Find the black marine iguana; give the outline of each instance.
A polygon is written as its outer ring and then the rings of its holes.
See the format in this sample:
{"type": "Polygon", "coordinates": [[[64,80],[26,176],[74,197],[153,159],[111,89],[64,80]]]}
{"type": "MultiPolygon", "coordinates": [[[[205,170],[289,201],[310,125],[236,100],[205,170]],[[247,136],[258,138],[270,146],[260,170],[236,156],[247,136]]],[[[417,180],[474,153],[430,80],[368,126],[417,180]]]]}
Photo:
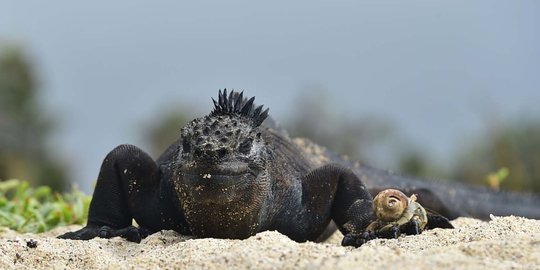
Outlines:
{"type": "MultiPolygon", "coordinates": [[[[419,203],[447,217],[470,216],[486,218],[491,214],[500,215],[516,214],[540,219],[540,198],[511,193],[496,193],[475,187],[419,181],[360,164],[355,164],[305,139],[291,139],[268,118],[268,111],[254,105],[254,97],[248,100],[243,98],[243,94],[224,90],[214,102],[214,110],[208,115],[194,120],[182,128],[180,137],[155,161],[146,153],[133,145],[121,145],[109,153],[103,162],[90,206],[87,226],[77,231],[64,234],[58,238],[87,240],[96,237],[110,238],[117,235],[138,243],[150,233],[165,229],[171,229],[183,234],[199,237],[235,238],[243,239],[265,230],[276,230],[296,241],[321,240],[334,230],[333,221],[345,236],[343,244],[357,246],[370,239],[364,230],[373,220],[372,195],[385,188],[397,188],[408,194],[417,194],[419,203]],[[138,227],[132,227],[132,219],[136,220],[138,227]]],[[[437,215],[428,215],[428,227],[452,227],[444,217],[437,215]]]]}

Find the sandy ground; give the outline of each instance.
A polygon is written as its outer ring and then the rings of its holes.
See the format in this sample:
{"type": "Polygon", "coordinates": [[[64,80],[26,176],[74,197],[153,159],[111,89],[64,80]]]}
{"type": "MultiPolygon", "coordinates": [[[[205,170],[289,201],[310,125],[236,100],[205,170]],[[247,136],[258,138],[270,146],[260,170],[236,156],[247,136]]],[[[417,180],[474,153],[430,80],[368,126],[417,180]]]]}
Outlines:
{"type": "Polygon", "coordinates": [[[96,268],[115,269],[253,269],[401,269],[540,269],[540,221],[514,217],[493,217],[491,221],[485,222],[473,219],[463,218],[452,221],[457,229],[450,230],[436,229],[417,236],[408,236],[390,240],[375,240],[359,248],[341,247],[339,243],[342,235],[336,234],[326,243],[297,243],[276,232],[263,232],[246,240],[200,239],[179,235],[172,231],[163,231],[150,236],[140,244],[131,243],[118,238],[108,240],[104,239],[96,239],[89,241],[60,240],[52,237],[68,230],[72,230],[80,227],[59,228],[46,234],[19,234],[12,231],[1,232],[0,245],[0,269],[92,269],[96,268]],[[27,247],[30,240],[37,240],[37,247],[33,248],[27,247]]]}

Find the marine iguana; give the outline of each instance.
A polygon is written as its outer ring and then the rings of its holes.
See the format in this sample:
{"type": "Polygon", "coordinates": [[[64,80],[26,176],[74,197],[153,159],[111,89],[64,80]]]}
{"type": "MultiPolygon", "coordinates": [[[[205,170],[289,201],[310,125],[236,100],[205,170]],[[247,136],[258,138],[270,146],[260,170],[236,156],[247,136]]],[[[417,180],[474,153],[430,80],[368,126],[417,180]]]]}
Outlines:
{"type": "Polygon", "coordinates": [[[254,105],[254,97],[245,100],[242,93],[219,90],[218,101],[213,99],[214,109],[206,116],[195,119],[181,129],[181,136],[155,162],[147,153],[132,145],[120,145],[110,152],[103,161],[90,205],[87,225],[80,230],[63,234],[58,238],[87,240],[96,237],[108,238],[120,235],[130,241],[139,242],[150,233],[165,229],[172,229],[182,234],[207,237],[243,239],[265,230],[276,230],[296,241],[321,240],[335,230],[334,222],[345,236],[342,244],[358,246],[368,240],[364,230],[375,219],[372,207],[372,196],[387,188],[397,188],[408,194],[417,194],[419,203],[443,215],[428,214],[428,227],[452,227],[444,217],[472,216],[486,218],[491,214],[500,215],[516,214],[536,218],[540,218],[539,197],[510,193],[496,193],[480,188],[461,185],[427,182],[405,177],[350,161],[306,139],[292,139],[268,117],[268,109],[254,105]],[[131,226],[134,218],[139,227],[131,226]]]}

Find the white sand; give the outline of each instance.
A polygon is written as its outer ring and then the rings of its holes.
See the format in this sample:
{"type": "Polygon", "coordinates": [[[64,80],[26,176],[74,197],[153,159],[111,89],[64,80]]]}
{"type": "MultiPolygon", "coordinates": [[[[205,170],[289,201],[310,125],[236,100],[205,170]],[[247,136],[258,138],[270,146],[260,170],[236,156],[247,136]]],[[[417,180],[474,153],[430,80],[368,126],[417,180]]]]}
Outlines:
{"type": "Polygon", "coordinates": [[[131,243],[119,238],[111,239],[96,239],[89,241],[60,240],[52,237],[68,230],[73,230],[80,227],[60,228],[45,234],[18,234],[12,231],[4,231],[0,240],[0,269],[92,269],[96,268],[117,269],[221,269],[225,268],[236,269],[379,269],[482,269],[540,269],[540,221],[514,217],[497,217],[488,223],[473,219],[461,218],[454,221],[456,229],[450,230],[436,229],[417,236],[408,236],[390,240],[374,240],[360,248],[340,247],[341,235],[336,235],[325,243],[297,243],[276,232],[264,232],[245,240],[199,239],[179,235],[172,231],[163,231],[150,236],[140,244],[131,243]],[[38,244],[36,248],[27,248],[27,241],[31,239],[36,240],[38,244]]]}

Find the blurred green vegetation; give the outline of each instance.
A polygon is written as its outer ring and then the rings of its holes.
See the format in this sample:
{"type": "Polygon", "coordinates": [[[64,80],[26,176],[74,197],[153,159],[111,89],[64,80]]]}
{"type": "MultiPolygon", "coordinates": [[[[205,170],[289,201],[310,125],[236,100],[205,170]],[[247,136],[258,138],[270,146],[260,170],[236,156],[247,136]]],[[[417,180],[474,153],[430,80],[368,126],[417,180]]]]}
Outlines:
{"type": "MultiPolygon", "coordinates": [[[[540,118],[521,118],[506,124],[500,124],[488,129],[469,144],[464,146],[461,153],[457,158],[450,177],[459,181],[490,185],[493,181],[493,176],[488,175],[489,172],[495,172],[502,168],[507,168],[507,175],[499,183],[500,189],[526,191],[540,192],[540,118]]],[[[499,172],[504,175],[504,172],[499,172]]]]}
{"type": "Polygon", "coordinates": [[[39,89],[37,80],[33,70],[31,62],[20,47],[14,44],[0,43],[0,50],[0,175],[0,181],[12,178],[26,179],[34,185],[46,184],[54,190],[60,190],[66,186],[66,168],[54,156],[48,148],[48,139],[55,127],[53,119],[44,114],[43,108],[39,100],[39,89]]]}
{"type": "Polygon", "coordinates": [[[90,196],[84,194],[75,189],[68,193],[62,194],[55,192],[48,186],[41,186],[33,189],[28,182],[11,179],[6,181],[0,182],[0,228],[5,227],[21,232],[30,232],[37,233],[44,232],[59,226],[63,226],[73,224],[84,224],[86,221],[90,200],[90,196]]]}

